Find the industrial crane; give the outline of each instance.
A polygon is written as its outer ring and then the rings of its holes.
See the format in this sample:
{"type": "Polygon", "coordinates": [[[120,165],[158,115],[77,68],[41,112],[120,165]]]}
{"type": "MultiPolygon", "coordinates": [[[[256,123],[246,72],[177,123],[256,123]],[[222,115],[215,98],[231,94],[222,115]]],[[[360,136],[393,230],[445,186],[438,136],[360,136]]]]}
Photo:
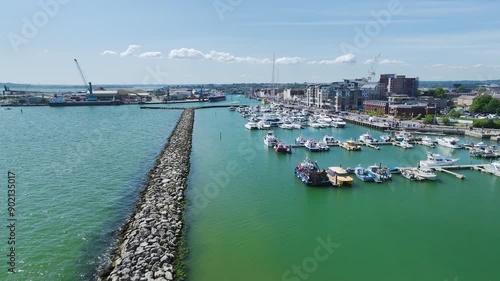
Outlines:
{"type": "Polygon", "coordinates": [[[88,82],[88,86],[87,85],[87,81],[86,80],[79,64],[77,60],[78,59],[74,59],[76,65],[82,79],[86,88],[87,86],[88,87],[88,92],[87,100],[90,101],[97,101],[97,97],[96,99],[93,95],[92,86],[91,82],[88,82]]]}

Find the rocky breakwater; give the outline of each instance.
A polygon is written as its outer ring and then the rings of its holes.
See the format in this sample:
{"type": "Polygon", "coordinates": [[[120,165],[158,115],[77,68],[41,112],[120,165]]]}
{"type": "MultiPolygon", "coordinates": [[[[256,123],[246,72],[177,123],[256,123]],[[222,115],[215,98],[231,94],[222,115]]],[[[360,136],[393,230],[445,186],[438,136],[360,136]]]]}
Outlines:
{"type": "Polygon", "coordinates": [[[194,109],[185,109],[157,162],[155,167],[150,171],[146,186],[132,215],[121,229],[115,250],[111,253],[109,265],[99,273],[99,280],[173,280],[177,280],[175,264],[179,262],[177,251],[182,234],[183,225],[184,191],[187,185],[187,181],[190,165],[189,160],[191,151],[194,116],[194,109]]]}

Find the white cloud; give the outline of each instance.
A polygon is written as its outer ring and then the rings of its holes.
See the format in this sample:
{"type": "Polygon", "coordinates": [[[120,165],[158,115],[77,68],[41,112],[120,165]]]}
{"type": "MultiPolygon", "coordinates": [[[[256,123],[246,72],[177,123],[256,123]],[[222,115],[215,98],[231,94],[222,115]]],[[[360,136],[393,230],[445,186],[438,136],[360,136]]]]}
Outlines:
{"type": "Polygon", "coordinates": [[[408,65],[403,61],[397,60],[393,60],[385,59],[378,62],[382,65],[408,65]]]}
{"type": "Polygon", "coordinates": [[[365,61],[364,64],[371,64],[375,61],[373,59],[369,59],[365,61]]]}
{"type": "Polygon", "coordinates": [[[169,52],[169,56],[168,57],[172,59],[202,59],[206,56],[205,55],[204,53],[198,50],[185,48],[180,48],[182,49],[174,49],[169,52]]]}
{"type": "Polygon", "coordinates": [[[433,68],[446,69],[466,69],[468,68],[464,66],[454,65],[438,64],[436,64],[432,65],[433,68]]]}
{"type": "Polygon", "coordinates": [[[478,67],[482,67],[484,65],[482,64],[475,64],[477,65],[473,65],[473,67],[478,68],[478,67]]]}
{"type": "Polygon", "coordinates": [[[305,61],[306,60],[300,57],[282,57],[275,60],[277,61],[274,61],[278,64],[297,64],[301,63],[305,61]]]}
{"type": "Polygon", "coordinates": [[[139,54],[138,57],[141,58],[160,58],[162,57],[162,53],[160,52],[146,52],[139,54]]]}
{"type": "Polygon", "coordinates": [[[105,56],[107,55],[112,56],[117,55],[117,52],[109,50],[106,50],[101,53],[99,54],[105,56]]]}
{"type": "Polygon", "coordinates": [[[133,54],[135,51],[137,49],[141,47],[140,45],[129,45],[126,51],[120,53],[120,56],[123,57],[129,56],[133,54]]]}
{"type": "Polygon", "coordinates": [[[316,63],[320,64],[353,64],[357,62],[356,58],[354,54],[347,54],[338,57],[333,60],[323,60],[316,63]]]}

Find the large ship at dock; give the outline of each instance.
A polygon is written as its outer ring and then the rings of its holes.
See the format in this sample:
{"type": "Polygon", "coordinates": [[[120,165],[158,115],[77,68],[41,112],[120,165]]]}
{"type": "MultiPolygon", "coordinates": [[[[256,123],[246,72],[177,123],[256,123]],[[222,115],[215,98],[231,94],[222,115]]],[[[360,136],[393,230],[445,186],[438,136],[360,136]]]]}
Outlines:
{"type": "Polygon", "coordinates": [[[215,102],[222,101],[226,100],[226,98],[225,94],[221,93],[216,93],[218,94],[210,95],[208,98],[208,102],[215,102]]]}

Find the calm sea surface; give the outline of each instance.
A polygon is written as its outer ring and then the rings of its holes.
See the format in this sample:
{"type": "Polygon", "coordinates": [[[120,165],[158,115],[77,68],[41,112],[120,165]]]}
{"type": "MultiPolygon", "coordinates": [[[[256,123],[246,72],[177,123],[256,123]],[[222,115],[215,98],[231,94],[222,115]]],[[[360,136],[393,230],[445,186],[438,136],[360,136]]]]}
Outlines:
{"type": "MultiPolygon", "coordinates": [[[[436,182],[411,182],[396,174],[392,182],[380,184],[363,183],[355,179],[352,189],[326,189],[305,187],[294,175],[293,168],[308,155],[323,168],[334,165],[353,166],[380,163],[389,166],[413,166],[430,151],[461,158],[460,164],[481,163],[481,159],[470,159],[466,150],[451,150],[440,147],[433,149],[418,146],[410,151],[386,145],[379,151],[364,147],[362,152],[348,152],[337,147],[326,153],[309,153],[297,147],[291,155],[278,155],[263,145],[264,131],[248,131],[242,126],[247,122],[237,113],[221,108],[196,111],[196,115],[186,213],[190,254],[186,260],[191,280],[243,281],[250,280],[498,280],[500,233],[500,178],[473,171],[461,171],[467,178],[463,181],[447,174],[439,174],[436,182]]],[[[7,274],[8,228],[2,227],[0,232],[0,280],[88,280],[110,243],[115,231],[129,214],[144,180],[180,115],[180,111],[154,110],[140,110],[136,105],[119,107],[37,108],[15,108],[9,112],[0,108],[0,178],[2,189],[0,220],[7,226],[7,170],[16,172],[16,267],[19,271],[15,276],[7,274]]],[[[277,136],[290,144],[299,135],[319,139],[328,133],[341,140],[356,138],[368,131],[377,137],[385,133],[349,124],[345,129],[306,129],[298,131],[274,130],[277,136]]],[[[462,141],[479,141],[462,137],[462,141]]]]}

